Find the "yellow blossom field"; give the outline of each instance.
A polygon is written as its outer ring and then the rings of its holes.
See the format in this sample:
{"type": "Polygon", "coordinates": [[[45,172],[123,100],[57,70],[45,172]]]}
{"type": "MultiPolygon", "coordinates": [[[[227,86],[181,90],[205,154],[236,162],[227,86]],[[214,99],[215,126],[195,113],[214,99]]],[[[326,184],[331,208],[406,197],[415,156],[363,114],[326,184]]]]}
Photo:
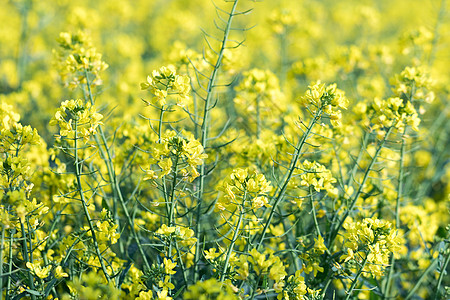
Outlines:
{"type": "Polygon", "coordinates": [[[450,4],[445,0],[406,1],[260,0],[96,0],[0,0],[0,299],[192,299],[199,300],[258,299],[371,299],[450,299],[450,99],[450,4]]]}

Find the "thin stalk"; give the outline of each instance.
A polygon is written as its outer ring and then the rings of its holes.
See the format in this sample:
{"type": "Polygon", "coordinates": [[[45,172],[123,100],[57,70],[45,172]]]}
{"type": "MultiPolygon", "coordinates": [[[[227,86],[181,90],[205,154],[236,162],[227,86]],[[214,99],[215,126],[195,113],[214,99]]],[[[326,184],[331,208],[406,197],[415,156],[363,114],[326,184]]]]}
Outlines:
{"type": "MultiPolygon", "coordinates": [[[[221,65],[231,27],[232,22],[238,2],[238,0],[235,0],[230,11],[226,26],[224,32],[223,38],[218,56],[207,85],[205,103],[204,107],[203,120],[201,128],[201,143],[204,149],[206,149],[207,145],[209,129],[209,116],[211,101],[219,69],[221,65]]],[[[193,269],[195,282],[198,278],[198,262],[200,258],[200,245],[199,241],[201,240],[201,223],[200,221],[202,213],[203,192],[206,167],[204,162],[200,167],[200,174],[198,182],[198,199],[196,221],[196,229],[195,227],[197,241],[194,262],[195,265],[193,269]]]]}
{"type": "Polygon", "coordinates": [[[311,185],[309,188],[310,198],[310,206],[311,204],[313,218],[316,231],[318,236],[321,236],[321,234],[319,226],[317,219],[316,214],[314,203],[314,200],[313,193],[311,185]]]}
{"type": "Polygon", "coordinates": [[[239,232],[244,214],[245,201],[247,196],[247,191],[245,190],[243,197],[242,205],[238,208],[239,210],[239,218],[233,234],[233,239],[232,237],[231,243],[228,249],[226,258],[223,271],[222,270],[221,278],[220,278],[222,283],[225,279],[226,272],[228,267],[229,260],[233,251],[234,245],[239,235],[239,232]]]}
{"type": "Polygon", "coordinates": [[[4,238],[5,234],[5,227],[2,223],[1,243],[0,244],[0,300],[4,299],[3,298],[3,259],[4,238]]]}
{"type": "Polygon", "coordinates": [[[325,285],[323,289],[321,291],[320,295],[321,299],[324,299],[329,285],[330,285],[333,278],[332,276],[332,272],[329,272],[327,276],[327,280],[325,285]]]}
{"type": "Polygon", "coordinates": [[[355,177],[359,164],[363,156],[363,154],[366,148],[367,148],[367,144],[369,139],[370,134],[368,132],[364,132],[364,135],[362,147],[361,147],[356,161],[353,167],[347,182],[347,186],[350,186],[354,177],[355,177]]]}
{"type": "Polygon", "coordinates": [[[431,264],[428,267],[421,275],[414,286],[409,292],[405,298],[405,300],[407,300],[414,296],[416,291],[420,286],[430,271],[434,269],[436,264],[437,264],[438,260],[436,257],[431,264]]]}
{"type": "Polygon", "coordinates": [[[442,283],[443,278],[446,274],[448,263],[449,265],[450,257],[450,253],[447,253],[447,256],[443,266],[442,265],[441,271],[439,276],[438,281],[436,288],[436,292],[434,300],[438,300],[438,297],[440,293],[440,287],[442,283]]]}
{"type": "MultiPolygon", "coordinates": [[[[194,93],[192,93],[192,95],[194,111],[193,119],[194,123],[194,138],[197,139],[198,139],[199,135],[198,117],[198,101],[197,96],[194,91],[194,93]]],[[[186,64],[186,73],[189,78],[191,78],[191,77],[188,64],[186,64]]],[[[190,80],[190,84],[192,92],[194,89],[194,85],[192,80],[190,80]]]]}
{"type": "MultiPolygon", "coordinates": [[[[114,196],[114,199],[118,199],[121,206],[123,210],[133,238],[136,242],[139,251],[143,259],[144,263],[148,270],[151,268],[146,256],[139,238],[137,234],[131,217],[127,208],[117,179],[112,161],[112,157],[110,149],[107,143],[106,138],[101,125],[98,125],[98,133],[94,137],[100,151],[102,157],[107,167],[108,175],[109,175],[114,196]],[[100,135],[102,142],[100,142],[98,135],[100,135]]],[[[85,76],[87,83],[88,94],[90,102],[93,106],[95,104],[90,86],[90,82],[87,71],[85,68],[85,76]]],[[[113,215],[117,216],[117,211],[115,211],[113,215]]],[[[114,207],[116,207],[116,201],[114,201],[114,207]]],[[[120,222],[119,227],[120,229],[120,222]]]]}
{"type": "MultiPolygon", "coordinates": [[[[401,143],[399,169],[398,186],[398,190],[396,199],[395,216],[395,226],[397,229],[400,225],[400,201],[403,196],[403,188],[404,182],[403,184],[404,172],[404,156],[406,148],[406,139],[405,135],[407,126],[406,125],[401,138],[402,139],[401,143]]],[[[390,292],[393,274],[394,272],[395,256],[393,253],[390,262],[390,267],[388,277],[386,282],[385,291],[383,295],[383,300],[390,296],[390,292]]]]}
{"type": "MultiPolygon", "coordinates": [[[[285,241],[288,249],[295,249],[295,247],[292,243],[292,239],[293,240],[295,244],[295,237],[294,235],[288,226],[285,219],[281,219],[281,223],[283,226],[284,232],[288,232],[289,230],[289,233],[285,235],[285,241]]],[[[289,251],[289,254],[291,258],[294,263],[294,267],[295,271],[299,270],[301,269],[300,265],[299,258],[293,251],[289,251]]],[[[278,209],[281,216],[282,212],[280,208],[278,209]]]]}
{"type": "Polygon", "coordinates": [[[181,255],[181,253],[178,246],[178,244],[175,240],[175,246],[177,253],[178,258],[178,262],[179,262],[184,282],[186,287],[188,286],[188,282],[186,274],[186,269],[183,262],[181,255]]]}
{"type": "Polygon", "coordinates": [[[373,157],[368,167],[365,172],[363,179],[349,207],[338,225],[331,235],[331,238],[329,242],[330,249],[339,231],[342,227],[346,219],[350,214],[355,206],[358,199],[361,194],[365,184],[369,176],[370,171],[371,171],[374,164],[377,159],[380,152],[389,136],[391,132],[393,127],[389,127],[383,139],[379,144],[373,157]]]}
{"type": "MultiPolygon", "coordinates": [[[[12,267],[13,251],[12,247],[13,243],[13,237],[15,233],[15,229],[12,229],[10,232],[9,251],[9,257],[8,262],[9,260],[9,266],[8,273],[11,274],[12,274],[12,267]]],[[[6,299],[8,300],[9,298],[9,292],[11,288],[11,276],[9,276],[7,277],[6,292],[6,299]]]]}
{"type": "Polygon", "coordinates": [[[173,226],[175,224],[174,219],[174,213],[176,204],[175,197],[175,190],[177,178],[178,166],[179,157],[177,153],[177,155],[175,160],[174,169],[173,179],[172,183],[170,201],[170,215],[168,216],[169,218],[169,226],[173,226]]]}
{"type": "Polygon", "coordinates": [[[308,137],[311,132],[314,125],[320,118],[321,113],[323,112],[319,109],[307,128],[306,132],[302,136],[302,137],[297,144],[290,164],[289,170],[284,177],[283,184],[276,197],[273,205],[269,214],[269,216],[265,225],[258,244],[257,247],[258,248],[262,245],[265,235],[270,225],[276,209],[278,205],[282,200],[288,185],[293,175],[293,173],[296,168],[297,163],[299,158],[302,153],[303,148],[308,137]]]}
{"type": "MultiPolygon", "coordinates": [[[[175,198],[175,190],[177,177],[179,156],[177,154],[174,166],[174,171],[172,185],[171,190],[170,203],[165,204],[170,206],[168,218],[168,226],[170,227],[175,225],[174,219],[175,205],[176,205],[175,198]]],[[[172,240],[170,240],[169,243],[169,251],[168,256],[171,257],[172,253],[172,240]]]]}
{"type": "Polygon", "coordinates": [[[262,271],[261,274],[260,274],[255,282],[255,286],[252,289],[252,293],[250,297],[250,298],[247,299],[253,300],[255,296],[258,285],[259,280],[260,281],[262,275],[262,271]]]}
{"type": "Polygon", "coordinates": [[[234,245],[237,240],[238,236],[239,236],[239,232],[244,213],[241,209],[239,217],[233,236],[231,243],[228,249],[226,258],[223,271],[221,275],[221,281],[222,283],[225,279],[226,272],[228,268],[228,266],[229,260],[233,251],[234,245]]]}
{"type": "MultiPolygon", "coordinates": [[[[364,132],[364,136],[362,144],[357,158],[351,171],[346,185],[349,187],[352,186],[352,182],[354,177],[355,177],[359,164],[363,156],[363,154],[365,150],[366,149],[370,134],[368,132],[364,132]]],[[[336,211],[331,222],[333,225],[339,216],[339,215],[336,211]]],[[[330,230],[328,234],[328,240],[331,241],[333,232],[333,230],[330,230]]]]}
{"type": "MultiPolygon", "coordinates": [[[[23,245],[22,243],[23,248],[23,252],[22,254],[25,261],[25,265],[28,261],[29,263],[28,250],[27,241],[26,239],[25,228],[21,220],[20,221],[22,236],[23,245]]],[[[28,271],[28,279],[29,285],[32,290],[34,290],[34,283],[33,276],[30,271],[29,273],[28,271]]],[[[35,300],[36,298],[36,296],[32,294],[31,295],[31,299],[35,300]]],[[[30,244],[30,246],[32,252],[32,247],[30,244]]],[[[11,262],[10,260],[10,264],[12,264],[11,262]]]]}
{"type": "Polygon", "coordinates": [[[103,258],[100,251],[97,239],[88,208],[82,187],[81,182],[81,164],[78,157],[78,141],[77,120],[74,123],[74,130],[75,134],[74,141],[74,150],[75,148],[74,155],[75,159],[74,166],[75,164],[76,175],[78,190],[82,204],[83,210],[89,226],[94,244],[95,250],[101,266],[101,268],[108,282],[110,281],[110,277],[106,269],[106,267],[103,261],[103,258]]]}
{"type": "Polygon", "coordinates": [[[352,294],[352,293],[356,286],[358,282],[358,280],[363,271],[364,268],[367,262],[369,253],[366,253],[366,256],[361,267],[359,271],[355,277],[345,299],[345,300],[349,300],[352,294]]]}
{"type": "Polygon", "coordinates": [[[163,118],[165,109],[164,111],[164,105],[163,105],[160,112],[159,122],[158,133],[158,143],[160,143],[161,142],[162,132],[163,118]]]}

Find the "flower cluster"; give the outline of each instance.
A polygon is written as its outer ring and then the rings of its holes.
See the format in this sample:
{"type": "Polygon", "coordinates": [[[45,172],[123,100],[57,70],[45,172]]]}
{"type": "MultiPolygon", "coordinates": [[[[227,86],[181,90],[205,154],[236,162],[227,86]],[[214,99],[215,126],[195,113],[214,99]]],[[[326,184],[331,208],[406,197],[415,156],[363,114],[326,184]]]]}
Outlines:
{"type": "Polygon", "coordinates": [[[402,54],[408,54],[416,52],[417,55],[417,48],[423,47],[425,49],[429,51],[432,47],[432,43],[434,36],[433,32],[432,32],[424,26],[413,29],[404,33],[400,40],[400,45],[402,48],[402,54]]]}
{"type": "Polygon", "coordinates": [[[433,87],[434,82],[424,68],[425,67],[406,67],[401,73],[396,75],[390,80],[390,84],[393,86],[392,90],[396,96],[401,98],[412,102],[421,100],[427,103],[431,103],[435,98],[434,92],[429,90],[433,87]]]}
{"type": "Polygon", "coordinates": [[[183,299],[190,300],[207,300],[211,299],[220,300],[237,300],[238,298],[235,294],[230,286],[224,283],[219,282],[215,278],[211,278],[204,281],[199,281],[192,285],[188,287],[186,291],[183,295],[183,299]]]}
{"type": "Polygon", "coordinates": [[[0,122],[2,130],[10,130],[11,125],[16,124],[20,121],[20,115],[16,113],[13,111],[13,107],[5,102],[1,101],[0,104],[0,122]]]}
{"type": "Polygon", "coordinates": [[[120,233],[117,232],[118,225],[117,224],[113,224],[110,220],[107,220],[103,221],[97,221],[96,226],[97,231],[96,232],[99,243],[106,243],[110,242],[112,244],[116,244],[118,240],[120,237],[120,233]]]}
{"type": "Polygon", "coordinates": [[[73,88],[82,84],[101,85],[102,81],[99,73],[109,67],[102,59],[102,55],[92,46],[90,38],[84,31],[79,31],[76,33],[62,32],[57,40],[59,44],[58,50],[53,50],[57,59],[57,67],[62,80],[66,86],[73,88]],[[88,78],[88,73],[92,77],[88,78]]]}
{"type": "Polygon", "coordinates": [[[243,73],[243,78],[241,83],[235,87],[236,96],[233,100],[239,113],[243,116],[250,114],[256,116],[257,136],[262,129],[261,128],[271,120],[270,116],[282,112],[286,110],[285,104],[285,95],[281,92],[278,78],[269,70],[263,70],[254,68],[243,73]]]}
{"type": "Polygon", "coordinates": [[[310,108],[312,113],[322,115],[322,113],[328,115],[330,119],[333,126],[340,126],[341,122],[342,114],[340,109],[347,109],[349,102],[344,93],[344,92],[338,89],[336,84],[332,84],[327,86],[319,81],[309,86],[305,94],[301,99],[301,103],[310,108]]]}
{"type": "Polygon", "coordinates": [[[312,162],[306,160],[300,165],[300,169],[305,172],[300,175],[301,180],[300,184],[301,186],[312,187],[315,191],[320,192],[321,190],[325,190],[332,195],[337,194],[337,189],[332,185],[338,181],[333,177],[331,172],[325,166],[318,163],[314,161],[312,162]]]}
{"type": "MultiPolygon", "coordinates": [[[[0,153],[4,153],[8,152],[12,150],[20,150],[23,146],[27,144],[31,145],[35,145],[40,143],[40,138],[36,129],[28,125],[24,126],[20,123],[15,122],[10,125],[5,124],[3,128],[0,131],[0,153]]],[[[4,122],[7,123],[6,120],[7,117],[5,116],[4,122]]]]}
{"type": "Polygon", "coordinates": [[[257,209],[264,206],[268,207],[269,205],[267,195],[271,192],[272,188],[269,181],[267,181],[263,174],[259,174],[255,171],[251,171],[248,169],[236,169],[226,179],[218,189],[224,192],[224,194],[219,200],[216,205],[216,209],[221,210],[221,211],[226,209],[233,210],[234,207],[238,206],[249,207],[252,209],[257,209]]]}
{"type": "Polygon", "coordinates": [[[181,246],[185,246],[186,247],[191,246],[196,243],[197,239],[192,236],[194,236],[194,232],[192,229],[184,227],[179,226],[173,227],[168,227],[168,226],[164,224],[155,232],[158,236],[162,237],[162,239],[166,241],[173,240],[177,240],[177,241],[181,246]]]}
{"type": "Polygon", "coordinates": [[[96,271],[90,271],[89,272],[85,272],[79,277],[75,277],[72,282],[68,282],[68,286],[70,293],[63,294],[62,298],[63,300],[78,299],[107,299],[116,300],[123,299],[123,293],[120,289],[116,288],[113,282],[111,280],[109,283],[105,282],[104,277],[99,275],[96,271]]]}
{"type": "Polygon", "coordinates": [[[386,128],[393,127],[403,132],[406,126],[410,126],[414,131],[418,131],[421,120],[418,113],[425,113],[425,109],[420,103],[431,103],[435,97],[434,92],[429,90],[433,86],[433,81],[422,67],[406,67],[401,73],[394,76],[390,81],[393,87],[394,96],[385,100],[376,97],[370,102],[366,101],[357,103],[353,110],[358,117],[362,119],[365,126],[371,126],[382,137],[386,128]],[[417,111],[417,106],[419,106],[419,111],[417,111]]]}
{"type": "Polygon", "coordinates": [[[0,106],[0,118],[2,126],[0,130],[0,209],[2,212],[0,215],[0,223],[7,228],[20,228],[19,222],[24,222],[27,216],[30,227],[34,229],[38,226],[41,221],[43,215],[48,211],[48,207],[39,202],[34,198],[30,200],[30,194],[35,184],[30,182],[35,171],[36,171],[31,161],[30,155],[25,152],[31,147],[41,144],[41,139],[36,130],[30,126],[24,126],[19,122],[20,116],[13,111],[12,107],[2,102],[0,106]]]}
{"type": "MultiPolygon", "coordinates": [[[[47,265],[46,267],[40,266],[42,265],[38,262],[32,263],[27,261],[26,265],[28,269],[30,269],[31,273],[41,279],[43,279],[47,278],[50,274],[50,270],[52,269],[52,265],[47,265]]],[[[54,274],[57,279],[59,279],[70,276],[68,274],[64,272],[61,266],[58,266],[54,268],[54,274]]]]}
{"type": "MultiPolygon", "coordinates": [[[[151,267],[143,277],[149,280],[151,289],[158,287],[161,289],[158,294],[162,292],[166,291],[166,296],[168,291],[175,288],[174,284],[171,281],[171,277],[176,273],[175,268],[177,266],[176,262],[172,261],[172,259],[164,258],[161,264],[154,263],[151,267]]],[[[151,299],[152,295],[152,291],[151,290],[147,292],[140,292],[140,299],[146,299],[145,297],[151,297],[147,299],[151,299]]]]}
{"type": "Polygon", "coordinates": [[[3,161],[0,167],[0,186],[4,186],[6,191],[11,190],[16,190],[26,185],[26,181],[29,180],[33,172],[27,159],[21,156],[7,156],[3,161]]]}
{"type": "Polygon", "coordinates": [[[52,1],[20,0],[1,1],[0,95],[0,298],[52,299],[285,299],[316,300],[324,298],[347,299],[448,299],[449,221],[450,164],[448,158],[448,97],[450,84],[447,29],[445,0],[427,10],[421,1],[376,1],[378,5],[368,5],[368,1],[261,1],[254,10],[250,1],[227,0],[212,6],[209,0],[181,1],[52,1]],[[71,31],[59,33],[55,28],[66,28],[71,31]],[[437,25],[428,28],[420,20],[437,25]],[[49,64],[53,46],[54,65],[49,64]]]}
{"type": "Polygon", "coordinates": [[[393,98],[389,98],[386,100],[382,100],[376,97],[373,102],[371,107],[374,111],[375,118],[371,121],[374,123],[373,129],[375,130],[384,128],[388,128],[393,126],[401,131],[404,130],[405,125],[409,125],[413,130],[418,131],[418,127],[421,121],[414,107],[411,102],[403,100],[400,98],[397,97],[393,98]]]}
{"type": "Polygon", "coordinates": [[[363,271],[373,276],[378,278],[383,275],[383,269],[389,265],[389,256],[399,250],[403,239],[398,234],[397,230],[392,228],[392,224],[388,221],[370,218],[366,218],[359,222],[347,222],[344,226],[346,231],[343,236],[345,249],[346,253],[340,258],[345,262],[353,262],[363,266],[363,271]]]}
{"type": "Polygon", "coordinates": [[[279,293],[278,294],[277,299],[281,300],[281,299],[285,300],[294,299],[301,300],[306,299],[302,296],[307,293],[307,288],[304,279],[301,275],[301,271],[299,269],[295,274],[290,276],[285,280],[282,281],[274,286],[275,292],[279,293]]]}
{"type": "Polygon", "coordinates": [[[74,138],[76,134],[78,138],[82,138],[86,141],[93,135],[97,134],[97,127],[102,124],[101,120],[103,116],[96,112],[96,108],[89,103],[85,103],[81,98],[76,100],[67,100],[62,102],[60,107],[56,112],[50,122],[51,127],[58,124],[60,128],[59,136],[63,137],[74,138]],[[75,132],[76,127],[76,133],[75,132]]]}
{"type": "Polygon", "coordinates": [[[162,66],[159,70],[154,70],[151,76],[147,76],[147,81],[140,84],[142,90],[149,90],[153,96],[153,103],[163,107],[165,106],[169,97],[175,98],[177,105],[183,107],[189,99],[190,85],[190,80],[188,76],[184,75],[177,75],[174,65],[162,66]]]}
{"type": "Polygon", "coordinates": [[[199,176],[197,169],[209,155],[204,153],[204,149],[200,142],[192,137],[192,135],[188,135],[184,137],[174,131],[167,131],[161,138],[159,142],[154,145],[151,151],[152,155],[152,159],[150,159],[150,166],[145,170],[146,174],[143,180],[153,180],[161,178],[174,172],[181,174],[181,178],[184,178],[191,182],[199,176]],[[153,170],[152,165],[156,165],[157,169],[153,170]]]}
{"type": "Polygon", "coordinates": [[[304,247],[305,251],[300,256],[303,261],[303,266],[302,270],[307,274],[313,273],[315,278],[318,272],[324,272],[324,267],[320,266],[321,260],[321,256],[327,251],[327,247],[325,246],[323,237],[319,235],[318,238],[314,238],[314,243],[312,247],[304,247]]]}
{"type": "Polygon", "coordinates": [[[254,248],[248,252],[248,255],[243,254],[236,258],[234,263],[236,274],[235,279],[245,280],[250,277],[255,278],[266,278],[266,280],[273,280],[273,288],[282,285],[282,282],[287,274],[285,266],[279,257],[274,255],[273,251],[267,250],[260,252],[254,248]]]}

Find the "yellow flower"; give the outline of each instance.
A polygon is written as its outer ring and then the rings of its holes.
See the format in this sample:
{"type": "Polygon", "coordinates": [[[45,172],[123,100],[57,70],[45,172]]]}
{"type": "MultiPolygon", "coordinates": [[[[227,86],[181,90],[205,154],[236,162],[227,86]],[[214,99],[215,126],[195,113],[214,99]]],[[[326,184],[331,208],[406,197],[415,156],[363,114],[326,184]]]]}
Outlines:
{"type": "Polygon", "coordinates": [[[314,239],[315,243],[314,245],[314,249],[318,252],[322,254],[327,250],[327,247],[325,246],[323,237],[320,234],[317,239],[315,237],[314,239]]]}
{"type": "Polygon", "coordinates": [[[166,158],[162,160],[157,164],[162,168],[160,176],[162,176],[161,177],[166,175],[170,173],[171,169],[173,164],[171,159],[170,158],[166,158]]]}
{"type": "Polygon", "coordinates": [[[159,229],[155,232],[162,235],[170,236],[169,235],[175,232],[176,228],[177,227],[169,227],[165,224],[163,224],[160,229],[159,229]]]}
{"type": "Polygon", "coordinates": [[[60,279],[64,277],[68,277],[69,275],[67,273],[63,272],[63,270],[61,266],[57,266],[55,269],[55,277],[58,279],[60,279]]]}
{"type": "Polygon", "coordinates": [[[138,300],[148,300],[153,299],[153,294],[151,290],[149,291],[142,291],[140,292],[138,298],[137,296],[136,300],[140,299],[138,300]]]}
{"type": "Polygon", "coordinates": [[[170,259],[164,258],[163,265],[165,273],[165,274],[172,275],[176,273],[177,272],[173,270],[176,266],[177,265],[176,262],[172,262],[172,260],[170,259]]]}
{"type": "Polygon", "coordinates": [[[163,291],[158,291],[157,294],[157,299],[160,300],[172,300],[173,298],[169,296],[168,295],[168,290],[161,290],[163,291]]]}
{"type": "Polygon", "coordinates": [[[48,267],[43,268],[36,263],[33,263],[27,262],[26,265],[32,272],[34,274],[38,277],[42,279],[46,278],[49,274],[50,273],[51,265],[47,266],[48,267]]]}
{"type": "Polygon", "coordinates": [[[164,281],[160,280],[158,283],[158,286],[164,289],[171,289],[171,290],[175,288],[174,283],[173,285],[170,281],[170,276],[165,276],[164,279],[164,281]]]}
{"type": "Polygon", "coordinates": [[[212,260],[220,256],[221,255],[220,253],[216,253],[216,249],[215,248],[211,248],[208,250],[204,250],[205,258],[208,260],[212,260]]]}

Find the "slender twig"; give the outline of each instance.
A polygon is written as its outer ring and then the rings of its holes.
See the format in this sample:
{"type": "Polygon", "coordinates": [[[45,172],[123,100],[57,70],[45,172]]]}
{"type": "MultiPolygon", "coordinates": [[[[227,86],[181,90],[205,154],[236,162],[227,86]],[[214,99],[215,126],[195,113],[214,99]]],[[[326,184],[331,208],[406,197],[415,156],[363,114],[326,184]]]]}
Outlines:
{"type": "Polygon", "coordinates": [[[322,111],[319,109],[314,117],[310,122],[305,132],[302,136],[295,148],[295,150],[291,160],[289,169],[285,175],[282,182],[283,182],[282,186],[278,190],[273,202],[274,202],[270,211],[267,221],[263,230],[261,234],[260,239],[257,246],[259,248],[262,244],[266,233],[270,225],[275,212],[275,210],[283,198],[286,191],[288,185],[292,177],[298,161],[302,153],[303,147],[311,132],[313,127],[320,118],[322,111]]]}
{"type": "MultiPolygon", "coordinates": [[[[404,157],[406,145],[406,138],[405,134],[406,132],[407,126],[405,126],[401,139],[401,149],[399,165],[398,188],[396,200],[395,215],[395,227],[399,229],[400,223],[400,201],[403,196],[403,192],[404,164],[404,157]]],[[[390,262],[390,267],[388,277],[386,282],[385,291],[383,295],[383,299],[390,297],[390,292],[392,281],[394,270],[395,259],[395,255],[393,253],[390,262]]]]}
{"type": "Polygon", "coordinates": [[[365,257],[360,269],[359,270],[354,279],[348,291],[346,291],[347,295],[345,299],[345,300],[349,300],[358,282],[358,280],[361,275],[366,264],[368,259],[369,253],[366,253],[366,257],[365,257]]]}
{"type": "MultiPolygon", "coordinates": [[[[219,70],[221,65],[229,35],[233,18],[239,0],[235,0],[229,13],[227,23],[224,32],[219,53],[207,85],[205,102],[204,105],[203,120],[201,128],[201,143],[204,149],[206,149],[207,145],[209,129],[209,123],[210,103],[213,96],[215,82],[216,82],[219,70]]],[[[195,230],[197,241],[200,241],[201,235],[201,219],[203,203],[204,184],[206,167],[204,162],[200,167],[200,175],[198,179],[198,192],[197,199],[198,199],[195,230]]],[[[194,261],[194,266],[193,270],[194,274],[194,281],[196,281],[198,277],[198,262],[200,258],[200,245],[198,242],[197,245],[194,261]]]]}
{"type": "Polygon", "coordinates": [[[352,201],[341,220],[337,226],[333,231],[330,238],[329,245],[330,249],[333,243],[344,223],[347,218],[353,210],[359,197],[362,193],[362,191],[368,178],[369,174],[372,170],[372,168],[377,159],[379,154],[390,134],[393,128],[394,127],[389,127],[385,134],[384,138],[380,142],[364,174],[363,180],[359,185],[359,187],[352,201]]]}
{"type": "Polygon", "coordinates": [[[95,251],[99,260],[100,265],[103,272],[107,281],[110,282],[110,276],[108,273],[101,254],[98,243],[95,230],[93,224],[88,208],[81,182],[82,168],[81,164],[78,157],[78,140],[77,119],[74,122],[74,130],[75,134],[74,143],[74,153],[75,159],[74,164],[77,183],[77,189],[79,193],[84,213],[88,223],[91,232],[92,238],[94,245],[95,251]]]}

